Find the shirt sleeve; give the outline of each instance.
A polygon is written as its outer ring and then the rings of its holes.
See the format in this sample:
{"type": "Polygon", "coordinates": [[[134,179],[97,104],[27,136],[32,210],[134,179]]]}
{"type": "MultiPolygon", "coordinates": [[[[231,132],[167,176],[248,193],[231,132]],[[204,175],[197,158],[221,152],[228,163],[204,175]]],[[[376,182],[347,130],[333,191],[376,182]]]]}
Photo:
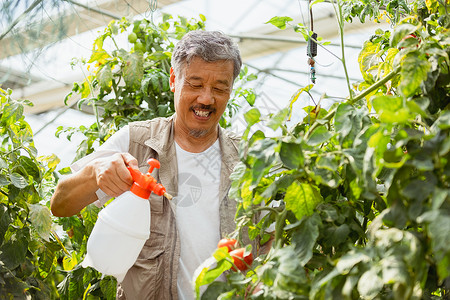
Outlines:
{"type": "MultiPolygon", "coordinates": [[[[113,135],[94,152],[82,158],[74,163],[70,167],[73,173],[75,173],[82,169],[85,166],[95,160],[111,156],[117,153],[123,153],[129,151],[129,127],[130,126],[126,125],[113,135]]],[[[96,192],[98,199],[93,203],[98,207],[103,206],[111,197],[105,193],[99,188],[96,192]]]]}

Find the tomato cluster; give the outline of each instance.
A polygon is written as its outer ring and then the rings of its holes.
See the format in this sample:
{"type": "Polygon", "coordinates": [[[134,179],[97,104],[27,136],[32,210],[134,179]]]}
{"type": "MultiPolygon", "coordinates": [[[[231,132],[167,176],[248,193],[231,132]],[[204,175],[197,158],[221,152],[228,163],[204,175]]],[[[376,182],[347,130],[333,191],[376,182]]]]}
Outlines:
{"type": "Polygon", "coordinates": [[[239,247],[239,244],[236,239],[225,238],[220,240],[218,244],[218,248],[226,247],[231,257],[232,257],[234,266],[231,268],[233,271],[237,271],[236,268],[242,271],[246,271],[253,262],[253,257],[252,253],[245,254],[245,248],[239,247]]]}

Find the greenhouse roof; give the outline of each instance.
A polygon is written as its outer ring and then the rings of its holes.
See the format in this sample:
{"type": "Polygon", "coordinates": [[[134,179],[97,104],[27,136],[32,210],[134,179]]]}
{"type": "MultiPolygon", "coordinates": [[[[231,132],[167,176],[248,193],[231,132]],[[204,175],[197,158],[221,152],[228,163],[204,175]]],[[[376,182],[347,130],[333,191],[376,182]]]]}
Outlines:
{"type": "MultiPolygon", "coordinates": [[[[48,112],[54,116],[56,110],[65,113],[64,98],[71,90],[74,82],[83,80],[87,70],[71,66],[74,58],[89,58],[95,37],[110,21],[121,17],[159,19],[163,13],[190,18],[199,18],[200,13],[206,17],[206,30],[219,30],[235,38],[240,47],[244,62],[259,77],[254,87],[259,97],[256,104],[264,112],[274,111],[288,105],[291,97],[297,90],[310,84],[310,67],[307,63],[306,44],[302,35],[291,29],[281,30],[267,23],[273,16],[290,16],[293,24],[301,23],[310,29],[313,24],[314,31],[325,40],[330,41],[328,46],[318,48],[316,60],[316,83],[310,97],[306,94],[295,104],[299,107],[291,120],[295,121],[305,116],[300,107],[316,103],[325,95],[332,96],[334,100],[326,99],[320,104],[325,107],[348,95],[348,91],[341,61],[340,39],[333,4],[327,1],[315,4],[310,12],[308,2],[303,0],[280,1],[276,0],[237,0],[221,1],[199,0],[85,0],[7,1],[1,1],[3,15],[0,22],[1,41],[0,62],[0,83],[4,89],[10,87],[14,89],[13,97],[30,99],[35,106],[28,109],[27,114],[34,114],[37,137],[47,141],[59,123],[58,114],[45,122],[42,113],[48,112]],[[158,8],[152,13],[155,3],[158,8]]],[[[378,28],[387,25],[368,22],[363,24],[355,20],[345,26],[345,53],[350,81],[358,81],[361,77],[357,62],[361,44],[378,28]]],[[[82,120],[74,117],[73,124],[82,120]]]]}

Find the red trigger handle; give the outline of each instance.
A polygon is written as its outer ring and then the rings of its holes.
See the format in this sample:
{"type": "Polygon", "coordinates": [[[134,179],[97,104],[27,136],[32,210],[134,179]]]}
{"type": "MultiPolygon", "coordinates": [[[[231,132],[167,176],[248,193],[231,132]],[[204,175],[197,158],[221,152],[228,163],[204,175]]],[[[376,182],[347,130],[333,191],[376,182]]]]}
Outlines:
{"type": "Polygon", "coordinates": [[[153,172],[154,168],[155,168],[159,169],[160,167],[160,162],[157,160],[153,158],[150,158],[147,162],[150,166],[148,173],[151,174],[153,172]]]}

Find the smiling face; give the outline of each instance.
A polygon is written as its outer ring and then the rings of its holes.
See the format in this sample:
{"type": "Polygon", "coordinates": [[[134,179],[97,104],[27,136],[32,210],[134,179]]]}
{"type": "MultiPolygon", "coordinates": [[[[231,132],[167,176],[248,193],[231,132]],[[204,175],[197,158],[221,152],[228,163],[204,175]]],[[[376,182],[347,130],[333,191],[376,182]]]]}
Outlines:
{"type": "Polygon", "coordinates": [[[175,138],[176,140],[183,136],[194,141],[198,139],[214,141],[217,139],[219,121],[226,108],[229,99],[231,94],[233,83],[233,62],[223,60],[212,62],[207,62],[195,56],[191,61],[180,70],[178,76],[171,68],[170,81],[170,85],[171,89],[174,93],[176,117],[175,118],[175,138]]]}

